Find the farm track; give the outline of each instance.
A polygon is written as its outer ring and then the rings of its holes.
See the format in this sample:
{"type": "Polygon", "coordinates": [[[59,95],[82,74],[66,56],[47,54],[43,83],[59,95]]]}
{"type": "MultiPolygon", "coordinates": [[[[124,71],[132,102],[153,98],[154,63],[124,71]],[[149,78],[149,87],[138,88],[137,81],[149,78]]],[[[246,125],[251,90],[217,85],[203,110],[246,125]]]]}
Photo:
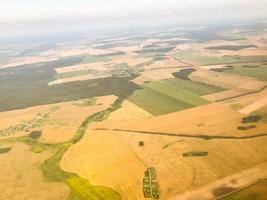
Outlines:
{"type": "Polygon", "coordinates": [[[137,133],[151,135],[158,135],[174,137],[181,137],[192,138],[210,140],[214,139],[229,140],[236,140],[251,139],[261,137],[267,137],[267,133],[263,133],[247,136],[227,136],[211,135],[199,134],[199,135],[181,134],[166,132],[160,132],[142,131],[133,130],[119,129],[111,129],[101,128],[97,128],[93,130],[107,130],[117,132],[122,132],[137,133]]]}

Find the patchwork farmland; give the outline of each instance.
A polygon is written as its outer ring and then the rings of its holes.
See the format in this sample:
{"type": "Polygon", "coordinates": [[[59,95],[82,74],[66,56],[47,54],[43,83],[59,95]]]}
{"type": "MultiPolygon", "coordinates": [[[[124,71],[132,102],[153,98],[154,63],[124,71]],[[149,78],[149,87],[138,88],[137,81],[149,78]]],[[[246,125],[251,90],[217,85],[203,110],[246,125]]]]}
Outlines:
{"type": "Polygon", "coordinates": [[[0,63],[0,162],[1,166],[0,199],[21,200],[49,199],[76,200],[176,200],[245,200],[266,200],[267,158],[267,50],[267,28],[265,24],[255,25],[232,25],[223,29],[216,27],[185,27],[181,29],[169,29],[114,35],[99,38],[94,36],[75,41],[41,46],[37,44],[12,45],[0,50],[5,57],[0,63]]]}

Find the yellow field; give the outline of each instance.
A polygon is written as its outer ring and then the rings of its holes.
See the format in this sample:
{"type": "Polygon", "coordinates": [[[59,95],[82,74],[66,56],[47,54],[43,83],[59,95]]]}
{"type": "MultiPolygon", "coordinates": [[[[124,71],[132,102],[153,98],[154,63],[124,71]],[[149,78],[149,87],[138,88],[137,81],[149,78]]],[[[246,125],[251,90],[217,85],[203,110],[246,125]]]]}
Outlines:
{"type": "Polygon", "coordinates": [[[265,147],[267,138],[259,138],[248,140],[213,140],[209,141],[200,139],[188,139],[181,137],[175,138],[171,137],[124,132],[120,132],[105,130],[89,130],[87,135],[80,142],[68,150],[60,164],[61,168],[70,171],[75,172],[84,177],[94,184],[109,186],[113,188],[122,194],[123,199],[145,199],[142,195],[142,183],[143,173],[146,167],[155,167],[157,172],[157,182],[159,183],[161,199],[169,199],[185,192],[207,184],[234,173],[260,163],[267,159],[266,155],[267,151],[265,147]],[[183,153],[189,151],[206,151],[210,154],[206,157],[192,157],[187,158],[182,156],[183,153]],[[144,142],[144,146],[139,146],[140,141],[144,142]]]}
{"type": "MultiPolygon", "coordinates": [[[[171,68],[167,69],[163,69],[147,70],[141,73],[141,75],[135,78],[132,82],[137,83],[135,84],[141,85],[149,81],[154,81],[167,79],[174,78],[173,73],[179,71],[179,69],[174,68],[171,68]]],[[[180,69],[182,69],[181,67],[180,69]]]]}
{"type": "Polygon", "coordinates": [[[84,75],[72,77],[69,78],[59,79],[49,82],[48,85],[50,86],[66,83],[78,81],[93,80],[94,80],[98,78],[100,79],[101,78],[106,78],[112,76],[110,75],[104,75],[96,76],[92,74],[87,74],[89,75],[84,75]]]}
{"type": "Polygon", "coordinates": [[[41,129],[43,133],[41,139],[47,142],[61,142],[69,140],[74,135],[78,128],[86,117],[93,114],[101,111],[105,109],[114,102],[118,98],[115,96],[105,96],[101,97],[97,97],[94,105],[83,106],[75,105],[75,102],[71,102],[61,103],[58,111],[51,115],[51,117],[43,123],[43,125],[41,129]]]}
{"type": "Polygon", "coordinates": [[[199,67],[196,68],[199,69],[188,76],[194,81],[206,83],[211,85],[215,85],[220,87],[230,89],[228,90],[204,96],[203,97],[208,100],[211,101],[217,101],[238,96],[239,95],[245,94],[251,92],[256,92],[263,88],[263,87],[267,85],[266,82],[260,81],[253,78],[239,76],[237,75],[227,74],[219,72],[213,72],[209,70],[199,67]]]}
{"type": "Polygon", "coordinates": [[[23,130],[19,131],[13,130],[10,134],[0,137],[2,138],[13,137],[17,137],[27,135],[34,130],[42,130],[42,135],[41,140],[54,143],[57,142],[61,142],[69,140],[74,135],[78,128],[86,117],[95,113],[101,111],[105,109],[114,102],[118,97],[112,95],[108,96],[96,97],[92,104],[86,104],[86,102],[91,100],[85,99],[77,101],[46,105],[33,107],[21,110],[18,110],[0,113],[0,130],[8,129],[8,128],[17,126],[17,125],[32,121],[38,119],[38,114],[43,114],[48,112],[52,108],[56,107],[57,109],[50,113],[48,117],[43,119],[36,127],[32,126],[33,123],[28,123],[29,125],[28,131],[23,130]]]}
{"type": "Polygon", "coordinates": [[[143,199],[142,189],[142,179],[145,168],[144,164],[139,160],[126,143],[125,145],[116,135],[108,134],[102,134],[101,132],[97,131],[88,130],[83,139],[77,144],[71,147],[66,153],[60,163],[60,167],[64,170],[77,173],[81,176],[89,180],[91,184],[111,187],[121,194],[123,199],[143,199]]]}
{"type": "Polygon", "coordinates": [[[64,200],[68,198],[70,192],[69,187],[62,183],[50,182],[44,181],[42,172],[39,169],[42,163],[50,156],[51,156],[51,152],[46,151],[42,153],[37,154],[30,151],[30,147],[24,144],[20,143],[10,143],[6,146],[13,148],[7,153],[0,155],[0,163],[1,167],[0,174],[1,179],[0,184],[0,199],[5,200],[20,200],[24,199],[31,200],[38,200],[36,199],[49,200],[53,199],[60,200],[64,200]]]}
{"type": "Polygon", "coordinates": [[[108,118],[110,120],[122,120],[139,119],[148,118],[152,117],[152,115],[136,105],[127,100],[125,100],[122,104],[120,109],[119,109],[112,113],[110,115],[108,118]]]}
{"type": "Polygon", "coordinates": [[[267,124],[262,122],[258,122],[256,128],[251,129],[244,131],[245,130],[240,130],[236,127],[243,125],[241,123],[242,119],[245,115],[231,109],[227,103],[214,103],[212,104],[206,105],[190,109],[169,114],[155,117],[148,119],[138,120],[134,120],[116,121],[108,120],[92,125],[92,128],[96,128],[117,129],[138,131],[159,132],[167,133],[197,135],[201,134],[225,136],[230,135],[239,136],[255,134],[263,131],[261,130],[267,130],[267,124]]]}

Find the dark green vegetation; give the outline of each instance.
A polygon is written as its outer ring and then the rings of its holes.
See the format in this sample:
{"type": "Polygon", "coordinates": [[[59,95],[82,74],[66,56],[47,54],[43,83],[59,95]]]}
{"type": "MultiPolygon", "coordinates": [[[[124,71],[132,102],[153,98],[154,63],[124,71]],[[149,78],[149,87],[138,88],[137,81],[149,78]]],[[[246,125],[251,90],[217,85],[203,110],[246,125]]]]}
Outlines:
{"type": "Polygon", "coordinates": [[[159,198],[159,191],[158,184],[156,178],[156,171],[154,167],[150,167],[144,172],[143,185],[143,193],[145,198],[150,198],[154,200],[158,200],[159,198]]]}
{"type": "MultiPolygon", "coordinates": [[[[191,138],[195,138],[207,140],[244,140],[262,137],[267,137],[267,133],[261,133],[252,135],[242,136],[228,136],[212,135],[200,134],[200,135],[182,134],[173,133],[169,132],[160,132],[142,131],[133,130],[121,129],[111,129],[99,128],[94,130],[108,130],[120,132],[138,133],[142,134],[153,135],[159,135],[173,137],[180,137],[191,138]]],[[[166,149],[166,146],[165,147],[166,149]]]]}
{"type": "Polygon", "coordinates": [[[124,55],[125,53],[121,51],[117,51],[119,52],[114,52],[110,53],[97,55],[97,57],[101,57],[99,58],[104,57],[111,57],[115,56],[124,55]]]}
{"type": "Polygon", "coordinates": [[[256,45],[225,45],[221,46],[208,47],[205,49],[218,50],[232,50],[237,51],[243,49],[257,47],[256,45]]]}
{"type": "Polygon", "coordinates": [[[182,154],[183,157],[201,157],[208,156],[208,152],[200,151],[190,151],[192,152],[187,152],[182,154]]]}
{"type": "Polygon", "coordinates": [[[222,68],[214,68],[210,69],[211,71],[222,72],[227,71],[225,70],[230,70],[234,68],[233,65],[227,65],[222,68]]]}
{"type": "Polygon", "coordinates": [[[203,99],[197,95],[181,88],[174,83],[165,81],[155,81],[144,85],[142,90],[137,90],[134,94],[129,97],[129,100],[135,104],[141,107],[145,110],[154,115],[159,115],[173,112],[189,108],[196,106],[207,104],[209,103],[207,100],[203,99]]]}
{"type": "Polygon", "coordinates": [[[3,154],[9,152],[11,149],[11,147],[6,147],[4,148],[0,148],[0,154],[3,154]]]}
{"type": "Polygon", "coordinates": [[[199,54],[199,52],[197,52],[191,49],[187,50],[180,51],[172,55],[175,59],[181,60],[185,60],[197,62],[203,65],[222,64],[242,63],[249,62],[263,62],[267,61],[267,56],[242,56],[244,57],[238,56],[221,56],[223,57],[206,55],[199,54]]]}
{"type": "MultiPolygon", "coordinates": [[[[251,77],[260,79],[266,81],[267,81],[267,66],[262,64],[263,63],[249,63],[245,64],[235,64],[230,66],[232,67],[228,67],[213,69],[214,71],[218,71],[227,73],[234,74],[251,77]]],[[[267,57],[266,58],[267,60],[267,57]]]]}
{"type": "Polygon", "coordinates": [[[56,103],[64,101],[76,100],[86,98],[98,96],[111,95],[123,96],[134,91],[138,86],[130,82],[129,83],[130,77],[126,78],[108,78],[68,83],[51,86],[47,86],[49,82],[53,81],[56,73],[54,69],[57,67],[62,67],[72,65],[79,63],[83,60],[84,56],[80,56],[76,57],[70,57],[55,61],[21,66],[12,68],[0,69],[0,94],[6,94],[0,97],[0,111],[5,111],[25,108],[38,105],[56,103]]]}
{"type": "Polygon", "coordinates": [[[35,131],[37,130],[33,131],[29,134],[29,137],[33,139],[37,139],[41,137],[42,135],[42,131],[35,131]]]}
{"type": "Polygon", "coordinates": [[[243,131],[256,128],[256,126],[254,125],[250,125],[248,126],[238,126],[239,131],[240,130],[244,130],[243,131]]]}
{"type": "Polygon", "coordinates": [[[242,123],[254,123],[260,121],[262,118],[262,116],[258,115],[249,115],[251,116],[244,117],[241,122],[242,123]]]}
{"type": "Polygon", "coordinates": [[[187,68],[189,69],[183,69],[177,72],[173,73],[173,75],[177,78],[184,80],[190,80],[188,77],[189,75],[195,71],[196,71],[196,70],[192,68],[187,68]]]}
{"type": "Polygon", "coordinates": [[[143,145],[144,147],[144,141],[139,141],[138,146],[142,147],[143,145]]]}
{"type": "Polygon", "coordinates": [[[242,188],[238,190],[237,191],[218,199],[219,200],[266,200],[267,194],[267,180],[265,179],[266,180],[258,181],[258,182],[244,188],[242,188]]]}
{"type": "Polygon", "coordinates": [[[173,47],[158,47],[154,48],[156,47],[149,48],[145,48],[139,51],[135,51],[135,53],[141,53],[139,54],[146,53],[154,53],[152,52],[166,53],[171,51],[177,47],[175,46],[171,46],[173,47]]]}

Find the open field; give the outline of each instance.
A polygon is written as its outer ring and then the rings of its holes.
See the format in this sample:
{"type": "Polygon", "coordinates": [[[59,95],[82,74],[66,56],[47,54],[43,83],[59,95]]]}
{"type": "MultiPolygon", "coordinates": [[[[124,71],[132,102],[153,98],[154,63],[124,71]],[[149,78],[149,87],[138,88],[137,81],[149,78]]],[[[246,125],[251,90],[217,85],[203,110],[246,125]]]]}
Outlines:
{"type": "Polygon", "coordinates": [[[61,163],[62,168],[66,167],[70,171],[76,172],[82,176],[90,180],[95,184],[105,185],[114,188],[122,194],[123,199],[130,199],[135,196],[138,199],[143,199],[141,189],[143,175],[143,171],[147,167],[155,167],[157,174],[157,181],[160,187],[160,195],[161,199],[170,199],[175,196],[212,182],[218,179],[259,163],[266,159],[263,152],[266,152],[265,146],[266,138],[261,138],[249,140],[240,140],[236,141],[230,140],[217,140],[211,141],[180,138],[173,138],[162,136],[133,133],[125,131],[119,132],[107,130],[89,130],[90,134],[83,138],[83,140],[68,151],[65,155],[61,163]],[[189,158],[181,156],[185,152],[193,150],[204,150],[210,153],[208,157],[195,157],[189,158]],[[140,140],[144,145],[139,147],[140,140]],[[116,151],[116,149],[122,149],[123,151],[116,151]],[[92,153],[92,147],[95,154],[92,153]],[[257,151],[261,151],[260,155],[257,151]]]}
{"type": "MultiPolygon", "coordinates": [[[[267,81],[267,72],[266,74],[267,69],[267,65],[263,65],[262,63],[248,63],[250,64],[243,63],[245,64],[241,64],[229,65],[233,67],[231,69],[226,68],[218,69],[219,70],[226,73],[235,74],[244,76],[257,78],[264,81],[267,81]]],[[[216,69],[217,68],[213,69],[216,70],[216,69]]]]}
{"type": "Polygon", "coordinates": [[[145,200],[152,195],[154,200],[215,200],[265,200],[266,192],[266,183],[267,173],[267,76],[267,33],[266,24],[259,26],[253,23],[250,27],[249,23],[221,27],[217,26],[211,27],[199,26],[165,28],[161,29],[137,30],[127,33],[95,36],[91,35],[80,40],[47,44],[14,44],[10,46],[0,46],[0,145],[0,199],[58,200],[145,200]]]}
{"type": "Polygon", "coordinates": [[[1,154],[0,159],[0,163],[2,167],[0,174],[1,175],[0,188],[0,199],[13,200],[19,200],[24,199],[33,200],[38,199],[49,200],[53,199],[64,200],[68,198],[70,191],[68,187],[62,183],[50,182],[44,181],[42,173],[39,169],[42,163],[51,155],[51,151],[46,151],[42,153],[37,154],[30,151],[30,147],[24,144],[20,143],[9,144],[12,148],[9,152],[5,154],[1,154]]]}
{"type": "Polygon", "coordinates": [[[19,137],[27,135],[36,130],[41,131],[41,140],[47,142],[56,143],[70,140],[74,135],[76,131],[84,119],[88,116],[101,111],[105,109],[111,105],[117,98],[116,96],[104,96],[100,97],[97,97],[93,99],[83,99],[76,101],[60,103],[56,104],[32,107],[27,109],[4,112],[0,113],[0,120],[1,124],[0,131],[2,138],[19,137]]]}
{"type": "Polygon", "coordinates": [[[126,100],[121,104],[121,108],[110,114],[111,115],[107,118],[110,120],[123,120],[136,119],[149,118],[153,116],[149,113],[136,105],[127,100],[126,100]]]}
{"type": "Polygon", "coordinates": [[[74,102],[68,102],[59,104],[60,108],[58,111],[51,115],[51,117],[46,120],[43,124],[41,128],[42,134],[41,140],[44,141],[54,143],[66,141],[70,140],[74,135],[76,131],[84,119],[88,116],[92,115],[105,109],[109,107],[117,98],[116,96],[105,96],[101,97],[96,97],[94,102],[87,105],[83,105],[83,101],[87,99],[74,102]]]}
{"type": "Polygon", "coordinates": [[[137,91],[127,99],[154,115],[164,114],[193,107],[196,106],[203,105],[209,103],[207,100],[203,99],[195,94],[181,88],[174,84],[172,84],[166,81],[155,81],[145,85],[143,89],[137,91]]]}
{"type": "Polygon", "coordinates": [[[231,109],[230,105],[223,103],[214,103],[210,104],[193,108],[186,110],[160,116],[154,117],[150,119],[136,120],[131,120],[119,122],[114,121],[107,121],[99,124],[94,128],[102,128],[114,130],[115,129],[124,130],[128,130],[144,132],[151,132],[151,134],[164,133],[172,135],[180,134],[180,133],[194,136],[195,135],[206,135],[229,136],[229,135],[240,136],[251,135],[260,133],[267,128],[267,124],[261,121],[254,123],[257,127],[255,128],[244,131],[238,129],[238,126],[244,125],[241,123],[242,119],[245,115],[231,109]],[[221,126],[225,128],[220,129],[221,126]],[[218,118],[220,120],[218,123],[218,118]]]}
{"type": "Polygon", "coordinates": [[[187,50],[180,51],[172,55],[174,58],[180,60],[185,61],[189,63],[201,65],[222,64],[238,63],[243,62],[258,62],[267,61],[267,59],[266,55],[258,55],[254,53],[253,56],[241,56],[234,54],[236,55],[227,55],[223,56],[215,55],[201,54],[198,52],[194,51],[191,49],[187,50]]]}
{"type": "Polygon", "coordinates": [[[148,82],[163,80],[167,79],[174,78],[173,73],[179,71],[179,69],[174,68],[171,68],[167,69],[156,69],[146,70],[140,73],[142,74],[132,80],[132,82],[138,85],[142,85],[148,82]]]}

